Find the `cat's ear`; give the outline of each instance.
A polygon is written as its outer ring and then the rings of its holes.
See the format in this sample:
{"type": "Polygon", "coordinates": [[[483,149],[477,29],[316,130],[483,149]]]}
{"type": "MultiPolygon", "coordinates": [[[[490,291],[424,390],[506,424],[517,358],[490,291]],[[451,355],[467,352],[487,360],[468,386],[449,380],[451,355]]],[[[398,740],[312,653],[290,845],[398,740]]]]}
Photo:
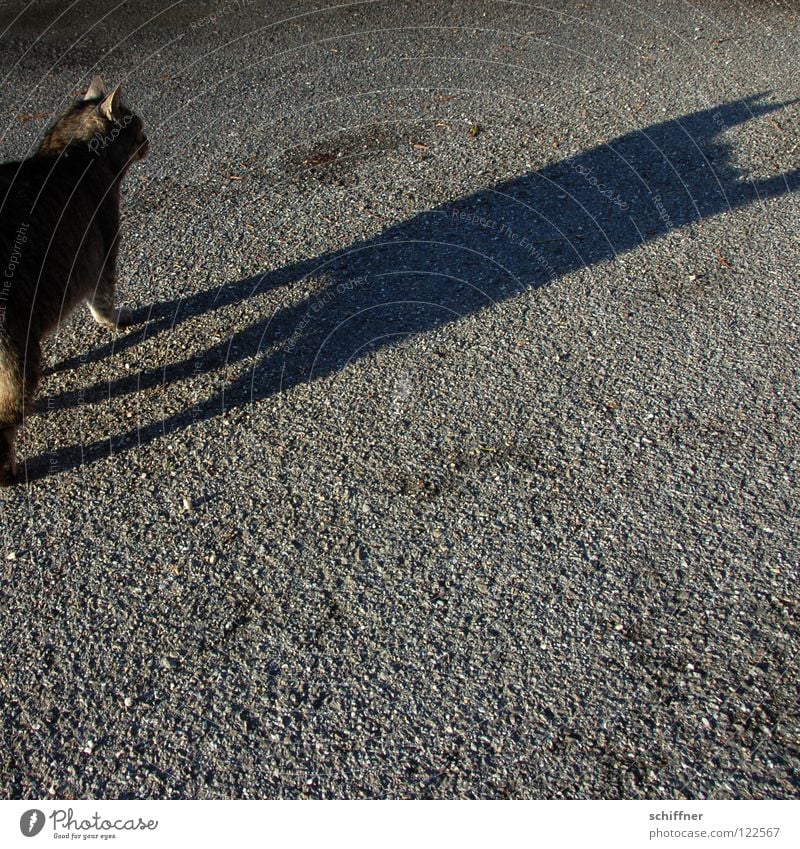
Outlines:
{"type": "Polygon", "coordinates": [[[92,100],[106,95],[107,91],[103,80],[101,76],[95,76],[92,80],[87,90],[83,96],[83,100],[92,100]]]}
{"type": "Polygon", "coordinates": [[[116,119],[120,114],[121,92],[121,88],[118,84],[111,93],[107,95],[98,107],[101,113],[107,120],[112,121],[116,119]]]}

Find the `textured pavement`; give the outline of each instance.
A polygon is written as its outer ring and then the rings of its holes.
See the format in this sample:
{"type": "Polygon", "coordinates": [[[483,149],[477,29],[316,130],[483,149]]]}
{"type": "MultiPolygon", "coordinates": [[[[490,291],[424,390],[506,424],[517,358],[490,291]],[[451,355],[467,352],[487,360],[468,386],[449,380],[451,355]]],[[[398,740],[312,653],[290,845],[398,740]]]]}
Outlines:
{"type": "Polygon", "coordinates": [[[98,3],[10,3],[0,7],[0,135],[4,160],[27,156],[56,112],[99,71],[143,118],[153,150],[126,182],[119,292],[139,321],[127,332],[104,333],[79,309],[46,344],[47,376],[20,446],[29,481],[0,495],[0,794],[14,798],[279,797],[785,798],[798,796],[798,433],[800,429],[800,106],[800,16],[793,2],[714,2],[695,11],[679,0],[566,2],[263,3],[98,3]]]}

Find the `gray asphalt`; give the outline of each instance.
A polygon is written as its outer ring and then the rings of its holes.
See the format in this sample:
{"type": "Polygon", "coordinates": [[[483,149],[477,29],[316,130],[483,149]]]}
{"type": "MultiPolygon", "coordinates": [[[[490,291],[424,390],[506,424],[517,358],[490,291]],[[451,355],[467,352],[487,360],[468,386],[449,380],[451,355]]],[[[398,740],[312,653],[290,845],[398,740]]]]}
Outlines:
{"type": "Polygon", "coordinates": [[[127,180],[120,294],[140,320],[131,331],[107,335],[80,309],[47,344],[48,375],[21,445],[29,483],[0,493],[0,794],[14,798],[283,797],[781,798],[798,796],[798,573],[799,289],[800,18],[793,2],[571,2],[364,2],[335,5],[298,3],[78,4],[39,3],[14,20],[22,2],[0,8],[0,132],[4,160],[26,156],[54,113],[99,70],[144,119],[153,151],[127,180]]]}

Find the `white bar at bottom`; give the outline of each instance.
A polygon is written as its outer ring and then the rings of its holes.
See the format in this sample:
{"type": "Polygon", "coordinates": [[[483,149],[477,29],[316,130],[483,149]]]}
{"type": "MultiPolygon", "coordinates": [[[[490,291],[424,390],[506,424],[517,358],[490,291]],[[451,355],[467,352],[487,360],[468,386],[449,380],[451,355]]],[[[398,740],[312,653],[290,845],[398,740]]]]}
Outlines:
{"type": "Polygon", "coordinates": [[[378,849],[382,847],[501,847],[505,849],[558,846],[595,847],[717,847],[800,847],[800,803],[791,801],[242,801],[70,801],[0,801],[0,845],[6,847],[64,846],[68,844],[148,847],[223,846],[227,849],[242,847],[326,847],[344,844],[355,849],[378,849]]]}

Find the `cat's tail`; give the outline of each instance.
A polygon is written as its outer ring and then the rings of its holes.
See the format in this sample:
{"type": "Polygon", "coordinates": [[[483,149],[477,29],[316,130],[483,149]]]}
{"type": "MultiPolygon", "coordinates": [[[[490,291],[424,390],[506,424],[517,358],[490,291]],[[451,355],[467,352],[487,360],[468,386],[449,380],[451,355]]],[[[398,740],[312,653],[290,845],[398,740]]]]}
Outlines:
{"type": "Polygon", "coordinates": [[[16,431],[24,416],[25,398],[25,381],[20,366],[20,359],[4,333],[0,332],[0,486],[12,484],[17,480],[17,469],[15,451],[15,443],[16,431]]]}
{"type": "Polygon", "coordinates": [[[18,352],[4,334],[0,332],[0,429],[10,426],[17,426],[22,422],[24,414],[25,388],[25,381],[18,352]]]}

